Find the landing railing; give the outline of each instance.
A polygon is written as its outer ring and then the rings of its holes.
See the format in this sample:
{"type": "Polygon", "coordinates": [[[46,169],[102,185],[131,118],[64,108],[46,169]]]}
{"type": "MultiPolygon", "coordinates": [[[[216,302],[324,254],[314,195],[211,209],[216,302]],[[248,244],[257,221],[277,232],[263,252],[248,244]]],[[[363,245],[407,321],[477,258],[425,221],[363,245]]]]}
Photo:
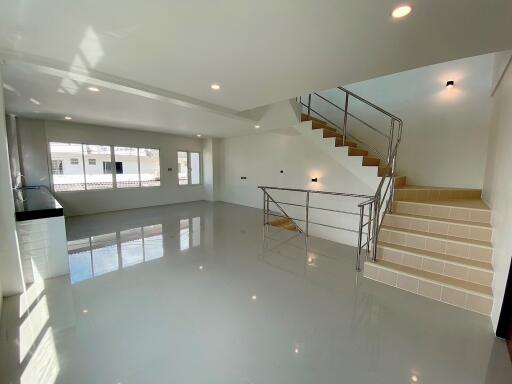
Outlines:
{"type": "Polygon", "coordinates": [[[273,187],[265,186],[259,186],[263,193],[263,199],[264,227],[270,225],[270,216],[284,218],[293,223],[299,232],[305,236],[307,243],[310,235],[310,225],[316,225],[333,229],[356,233],[358,236],[357,241],[356,270],[360,270],[360,263],[362,250],[366,249],[369,254],[372,235],[373,196],[348,193],[288,188],[273,187]],[[319,206],[311,205],[311,195],[334,196],[334,197],[364,200],[361,204],[351,203],[349,206],[360,209],[354,211],[339,209],[328,208],[319,206]],[[358,216],[357,226],[351,227],[344,227],[311,220],[311,211],[330,212],[338,214],[358,216]],[[283,191],[302,194],[304,203],[296,202],[292,202],[289,200],[297,201],[288,195],[286,201],[279,200],[271,195],[271,191],[283,191]],[[283,206],[298,208],[300,210],[304,209],[302,217],[295,217],[287,213],[283,206]],[[271,210],[271,205],[276,207],[278,211],[271,210]]]}
{"type": "Polygon", "coordinates": [[[342,143],[344,147],[349,137],[385,161],[385,166],[381,168],[379,175],[383,175],[374,195],[362,203],[358,204],[360,211],[360,218],[366,217],[364,211],[369,210],[369,220],[365,223],[361,218],[358,238],[358,269],[362,249],[366,246],[368,253],[371,241],[371,257],[373,261],[377,261],[377,249],[378,235],[386,212],[391,212],[395,186],[397,152],[402,136],[403,121],[396,116],[356,94],[342,87],[337,87],[331,93],[331,97],[334,92],[334,100],[316,92],[296,99],[305,109],[308,120],[315,116],[330,124],[341,136],[342,143]],[[389,128],[382,130],[369,123],[349,110],[355,99],[371,111],[379,114],[389,121],[389,128]],[[338,123],[324,111],[327,107],[343,113],[342,122],[338,123]],[[360,137],[366,137],[368,132],[376,133],[378,137],[371,140],[364,140],[360,137]],[[367,241],[363,242],[363,230],[367,226],[367,241]],[[386,152],[384,156],[379,149],[381,144],[385,144],[386,152]],[[356,121],[358,125],[350,126],[349,117],[356,121]],[[342,99],[342,105],[337,101],[342,99]],[[342,97],[337,97],[338,93],[342,97]]]}

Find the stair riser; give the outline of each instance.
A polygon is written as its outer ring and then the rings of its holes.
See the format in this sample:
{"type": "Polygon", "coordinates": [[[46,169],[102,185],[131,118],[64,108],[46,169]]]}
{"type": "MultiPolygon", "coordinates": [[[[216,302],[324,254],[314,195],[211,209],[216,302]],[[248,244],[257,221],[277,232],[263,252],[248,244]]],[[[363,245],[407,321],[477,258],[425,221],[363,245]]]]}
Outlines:
{"type": "Polygon", "coordinates": [[[413,293],[432,299],[486,315],[490,314],[492,307],[492,298],[474,294],[435,282],[423,280],[398,271],[392,271],[388,269],[379,267],[378,263],[370,263],[366,262],[364,266],[364,276],[370,279],[413,293]]]}
{"type": "Polygon", "coordinates": [[[458,279],[491,287],[493,278],[493,272],[459,264],[444,260],[440,260],[433,258],[417,255],[399,250],[378,246],[377,257],[380,259],[406,266],[458,279]]]}
{"type": "Polygon", "coordinates": [[[404,176],[399,176],[395,178],[395,187],[397,187],[404,186],[406,183],[406,177],[404,176]]]}
{"type": "Polygon", "coordinates": [[[393,208],[395,212],[399,213],[416,215],[440,218],[450,219],[489,224],[491,219],[491,215],[490,211],[468,208],[453,207],[429,204],[422,204],[399,201],[395,201],[393,204],[393,208]]]}
{"type": "Polygon", "coordinates": [[[390,230],[386,228],[381,228],[379,235],[379,241],[406,246],[422,250],[426,250],[438,253],[445,254],[483,262],[491,262],[493,252],[491,248],[483,247],[471,244],[449,240],[431,238],[427,235],[407,234],[390,230]]]}
{"type": "Polygon", "coordinates": [[[438,200],[461,199],[477,199],[481,197],[481,190],[438,190],[434,189],[430,190],[427,189],[423,190],[414,190],[407,189],[403,190],[395,190],[395,201],[401,201],[405,200],[410,201],[433,201],[438,200]]]}
{"type": "Polygon", "coordinates": [[[432,220],[408,217],[394,216],[391,214],[387,214],[384,219],[384,224],[390,226],[398,228],[416,230],[436,234],[446,235],[475,240],[486,241],[491,241],[492,235],[492,229],[468,225],[442,222],[434,220],[432,220]]]}

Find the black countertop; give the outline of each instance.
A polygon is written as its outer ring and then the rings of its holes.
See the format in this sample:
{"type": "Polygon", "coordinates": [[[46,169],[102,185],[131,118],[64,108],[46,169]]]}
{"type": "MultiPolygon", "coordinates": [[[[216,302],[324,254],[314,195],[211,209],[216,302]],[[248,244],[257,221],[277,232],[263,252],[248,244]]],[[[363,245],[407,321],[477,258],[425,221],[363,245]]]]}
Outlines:
{"type": "Polygon", "coordinates": [[[17,221],[22,221],[46,218],[64,216],[63,208],[46,187],[25,187],[14,190],[15,216],[17,221]]]}

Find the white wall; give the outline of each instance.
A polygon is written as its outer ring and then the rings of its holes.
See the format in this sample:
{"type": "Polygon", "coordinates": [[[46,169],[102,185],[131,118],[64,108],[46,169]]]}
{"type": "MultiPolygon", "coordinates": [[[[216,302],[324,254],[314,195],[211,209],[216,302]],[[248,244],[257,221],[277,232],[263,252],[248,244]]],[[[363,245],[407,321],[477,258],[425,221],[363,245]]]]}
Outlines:
{"type": "MultiPolygon", "coordinates": [[[[483,194],[484,199],[492,209],[492,215],[494,255],[493,262],[495,271],[493,285],[493,290],[495,301],[491,316],[495,329],[497,325],[501,308],[511,260],[512,252],[512,159],[510,151],[510,146],[512,142],[512,68],[509,66],[494,96],[494,101],[489,139],[488,155],[483,194]]],[[[497,56],[498,60],[508,62],[511,57],[510,53],[507,57],[497,56]]],[[[503,71],[505,65],[495,65],[503,71]]]]}
{"type": "MultiPolygon", "coordinates": [[[[3,91],[3,87],[0,91],[0,296],[21,293],[24,288],[20,261],[18,244],[16,234],[15,216],[14,215],[15,211],[9,164],[9,160],[4,108],[3,91]]],[[[1,72],[0,74],[0,84],[2,84],[1,72]]]]}
{"type": "MultiPolygon", "coordinates": [[[[263,193],[257,188],[259,185],[367,194],[373,194],[365,184],[302,136],[295,128],[240,137],[227,138],[220,141],[219,160],[216,167],[220,173],[219,188],[220,200],[231,203],[261,208],[263,204],[263,193]],[[310,182],[314,177],[318,177],[318,183],[310,182]],[[244,181],[241,177],[248,177],[244,181]]],[[[356,229],[357,217],[348,215],[332,215],[326,212],[312,212],[311,220],[334,224],[338,226],[345,226],[356,229]]],[[[360,200],[323,198],[312,195],[311,205],[357,211],[357,204],[360,200]]],[[[317,236],[347,243],[354,244],[354,234],[312,226],[311,233],[317,236]]],[[[305,204],[305,195],[292,193],[272,192],[273,196],[278,200],[305,204]]],[[[303,209],[283,206],[291,216],[303,217],[303,209]]]]}
{"type": "Polygon", "coordinates": [[[178,186],[177,173],[177,150],[183,150],[202,151],[202,140],[200,139],[150,132],[65,122],[34,120],[19,118],[18,127],[26,135],[30,135],[32,130],[44,132],[44,139],[40,139],[27,145],[22,144],[23,158],[23,164],[27,180],[44,183],[48,178],[48,165],[47,142],[53,141],[134,147],[156,148],[160,149],[161,187],[115,189],[111,190],[60,192],[54,193],[65,209],[65,214],[68,216],[160,205],[205,199],[204,185],[190,186],[178,186]],[[40,164],[44,162],[45,166],[36,167],[35,163],[40,164]],[[172,167],[172,171],[167,170],[172,167]]]}
{"type": "MultiPolygon", "coordinates": [[[[433,65],[361,82],[345,86],[350,90],[389,111],[404,121],[403,135],[398,157],[398,170],[401,175],[407,176],[409,184],[421,185],[481,188],[483,184],[491,104],[490,94],[492,79],[493,55],[489,54],[433,65]],[[455,80],[454,89],[447,89],[445,85],[447,80],[455,80]]],[[[389,126],[389,121],[354,99],[350,99],[349,110],[359,117],[385,132],[389,126]]],[[[387,141],[351,118],[348,130],[372,145],[385,154],[387,141]]],[[[343,119],[341,111],[336,113],[334,107],[324,107],[320,112],[341,125],[343,119]]],[[[329,90],[320,93],[343,106],[344,94],[338,91],[329,90]]]]}

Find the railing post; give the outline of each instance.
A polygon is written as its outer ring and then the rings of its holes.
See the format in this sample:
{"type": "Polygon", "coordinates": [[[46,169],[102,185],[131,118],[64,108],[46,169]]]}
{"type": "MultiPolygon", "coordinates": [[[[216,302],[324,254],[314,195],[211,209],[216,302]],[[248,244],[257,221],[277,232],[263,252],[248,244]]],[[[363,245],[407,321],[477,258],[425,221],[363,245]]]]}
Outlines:
{"type": "Polygon", "coordinates": [[[360,208],[359,226],[358,241],[357,255],[356,262],[356,271],[360,271],[361,270],[360,265],[362,238],[363,225],[364,217],[364,205],[361,205],[360,208]]]}
{"type": "Polygon", "coordinates": [[[375,263],[377,260],[377,246],[378,236],[379,226],[380,204],[381,195],[380,197],[380,190],[376,196],[376,198],[374,204],[373,230],[372,259],[375,263]]]}
{"type": "Polygon", "coordinates": [[[394,118],[391,118],[391,123],[389,139],[388,143],[387,162],[387,166],[389,166],[391,161],[392,151],[394,136],[394,126],[395,122],[394,118]]]}
{"type": "Polygon", "coordinates": [[[309,94],[308,97],[308,120],[310,119],[311,113],[311,94],[309,94]]]}
{"type": "Polygon", "coordinates": [[[309,235],[309,204],[310,198],[310,194],[309,190],[306,194],[306,239],[308,239],[309,235]]]}
{"type": "Polygon", "coordinates": [[[347,133],[347,127],[348,111],[348,107],[349,95],[346,91],[345,93],[346,94],[345,101],[344,115],[343,132],[342,145],[345,146],[346,139],[347,133]]]}
{"type": "Polygon", "coordinates": [[[366,244],[367,254],[368,255],[370,251],[370,243],[372,226],[372,218],[373,202],[369,204],[368,224],[367,231],[367,240],[366,244]]]}
{"type": "Polygon", "coordinates": [[[265,229],[267,223],[266,214],[266,196],[265,189],[263,188],[261,188],[263,193],[263,225],[265,229]]]}

